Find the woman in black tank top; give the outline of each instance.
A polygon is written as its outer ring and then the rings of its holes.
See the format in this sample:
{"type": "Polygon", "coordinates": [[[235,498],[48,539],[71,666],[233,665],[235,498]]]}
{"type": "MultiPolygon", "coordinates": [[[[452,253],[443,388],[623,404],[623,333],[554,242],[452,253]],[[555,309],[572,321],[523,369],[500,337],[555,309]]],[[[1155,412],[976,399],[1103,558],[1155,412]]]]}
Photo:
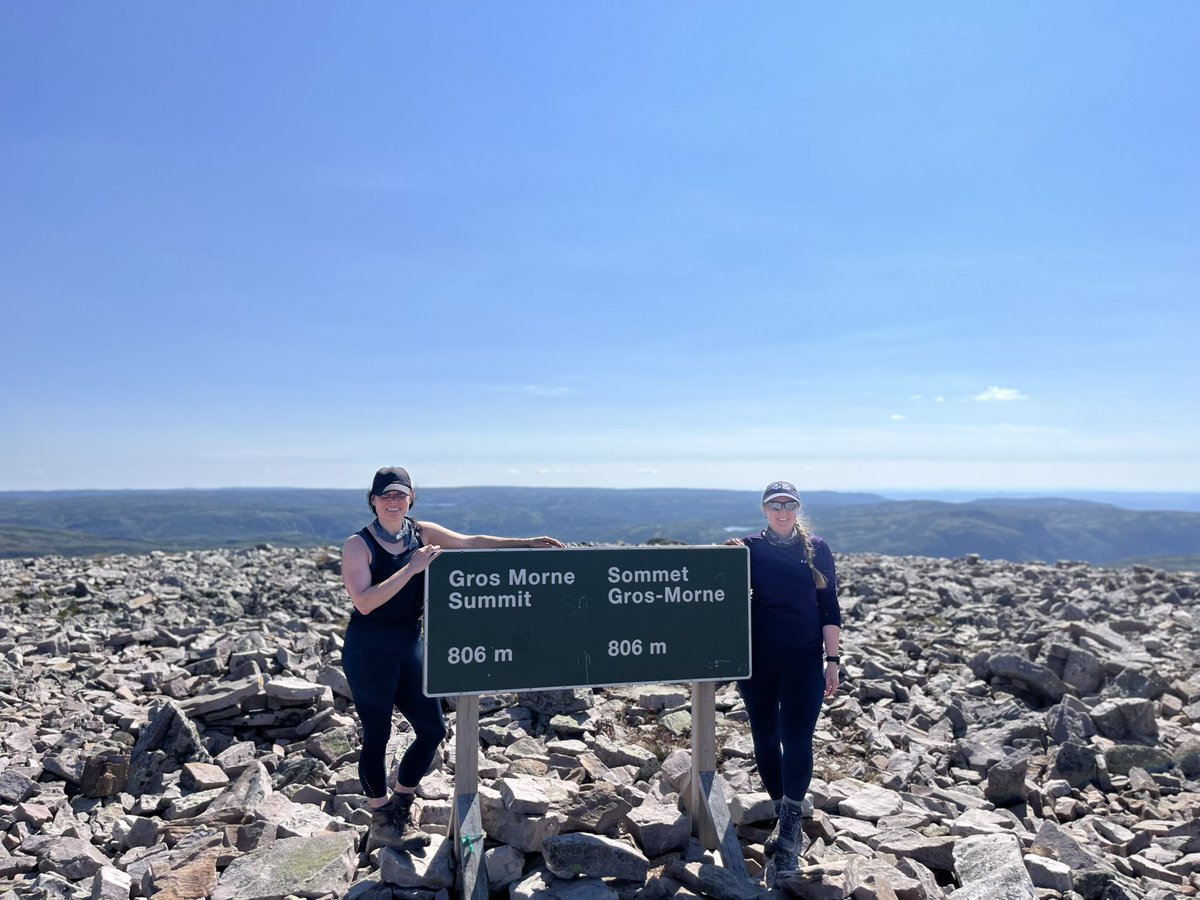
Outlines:
{"type": "Polygon", "coordinates": [[[429,768],[447,731],[439,699],[426,697],[421,688],[422,656],[420,620],[423,610],[425,569],[446,549],[527,548],[564,547],[552,537],[511,538],[461,534],[429,521],[417,521],[408,515],[416,498],[408,472],[400,467],[384,467],[377,472],[367,499],[376,519],[344,542],[342,557],[343,580],[353,606],[343,648],[343,666],[362,726],[363,744],[359,761],[359,778],[372,810],[371,843],[407,849],[429,843],[429,837],[413,827],[410,812],[416,785],[429,768]],[[386,751],[391,732],[393,708],[399,710],[412,726],[415,737],[399,762],[394,789],[387,791],[386,751]]]}

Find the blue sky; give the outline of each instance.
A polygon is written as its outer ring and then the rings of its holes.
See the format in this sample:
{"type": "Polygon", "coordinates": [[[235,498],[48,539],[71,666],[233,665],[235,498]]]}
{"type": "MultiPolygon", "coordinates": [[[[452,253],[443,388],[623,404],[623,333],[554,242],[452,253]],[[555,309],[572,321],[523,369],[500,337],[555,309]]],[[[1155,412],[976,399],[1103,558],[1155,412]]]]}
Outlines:
{"type": "Polygon", "coordinates": [[[378,465],[406,464],[418,483],[756,488],[779,477],[808,489],[1199,490],[1200,120],[1196,114],[1200,6],[1184,3],[522,3],[11,3],[0,6],[0,322],[0,489],[256,486],[362,487],[378,465]]]}

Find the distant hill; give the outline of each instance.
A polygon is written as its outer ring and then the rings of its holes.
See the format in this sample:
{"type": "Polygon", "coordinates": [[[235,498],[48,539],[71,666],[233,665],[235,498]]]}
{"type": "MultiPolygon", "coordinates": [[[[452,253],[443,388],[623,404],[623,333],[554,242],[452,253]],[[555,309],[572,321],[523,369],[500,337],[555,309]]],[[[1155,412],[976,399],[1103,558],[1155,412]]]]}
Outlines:
{"type": "MultiPolygon", "coordinates": [[[[1191,492],[1137,491],[1068,491],[1052,494],[1054,498],[1081,500],[1114,505],[1122,509],[1200,512],[1200,493],[1191,492]]],[[[1008,492],[984,493],[977,491],[925,491],[920,493],[888,490],[884,495],[886,499],[899,500],[936,500],[958,503],[981,499],[998,500],[1031,500],[1041,502],[1046,500],[1047,496],[1032,496],[1027,493],[1008,492]]]]}
{"type": "MultiPolygon", "coordinates": [[[[812,492],[805,495],[805,509],[815,528],[837,551],[947,557],[976,553],[984,557],[1017,561],[1071,559],[1104,565],[1146,564],[1178,569],[1200,569],[1200,512],[1125,509],[1111,504],[1063,498],[996,498],[954,503],[932,500],[888,500],[877,494],[812,492]]],[[[261,543],[295,546],[338,544],[369,519],[365,490],[222,489],[216,490],[0,492],[0,557],[103,554],[245,546],[261,543]]],[[[643,543],[655,538],[694,543],[713,543],[763,528],[758,492],[717,490],[496,487],[419,488],[414,514],[462,532],[513,535],[552,534],[568,542],[643,543]]]]}

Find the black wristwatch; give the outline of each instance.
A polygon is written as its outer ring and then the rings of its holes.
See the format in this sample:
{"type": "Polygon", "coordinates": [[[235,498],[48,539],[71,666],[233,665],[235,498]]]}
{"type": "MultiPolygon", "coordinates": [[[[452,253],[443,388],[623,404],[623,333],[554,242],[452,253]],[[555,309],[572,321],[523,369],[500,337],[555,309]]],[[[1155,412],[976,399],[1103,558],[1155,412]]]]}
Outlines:
{"type": "Polygon", "coordinates": [[[833,663],[840,664],[840,656],[836,655],[825,655],[825,661],[833,663]]]}

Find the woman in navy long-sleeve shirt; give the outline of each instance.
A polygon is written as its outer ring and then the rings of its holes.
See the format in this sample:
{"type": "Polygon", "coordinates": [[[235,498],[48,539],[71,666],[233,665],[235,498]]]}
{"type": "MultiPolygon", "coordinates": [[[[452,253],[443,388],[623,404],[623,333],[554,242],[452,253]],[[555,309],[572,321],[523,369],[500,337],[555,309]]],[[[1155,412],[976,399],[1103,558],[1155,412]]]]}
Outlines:
{"type": "Polygon", "coordinates": [[[813,736],[823,700],[838,691],[841,620],[834,560],[828,545],[820,538],[810,534],[800,514],[799,494],[791,482],[775,481],[764,490],[762,503],[768,527],[759,534],[728,541],[745,544],[750,550],[752,657],[752,677],[738,683],[750,720],[756,763],[763,786],[780,807],[780,821],[765,848],[769,859],[768,877],[797,869],[796,839],[801,817],[801,806],[813,773],[813,736]]]}

